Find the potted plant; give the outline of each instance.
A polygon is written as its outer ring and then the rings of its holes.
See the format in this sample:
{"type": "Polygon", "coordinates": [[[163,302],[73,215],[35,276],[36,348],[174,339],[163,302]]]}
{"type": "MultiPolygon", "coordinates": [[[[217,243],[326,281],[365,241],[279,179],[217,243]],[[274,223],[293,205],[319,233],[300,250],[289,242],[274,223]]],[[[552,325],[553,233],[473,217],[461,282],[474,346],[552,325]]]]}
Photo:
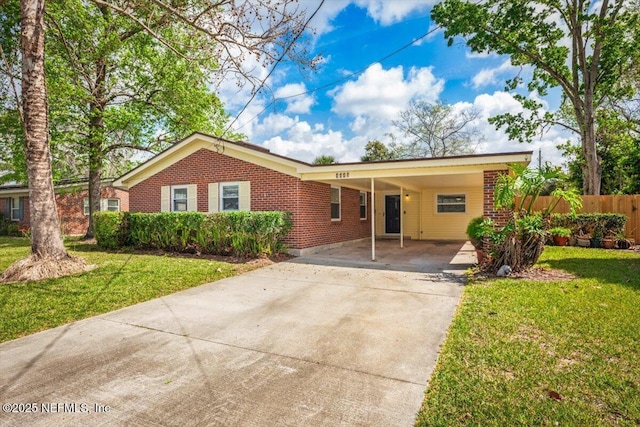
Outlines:
{"type": "Polygon", "coordinates": [[[576,236],[577,244],[577,246],[582,247],[590,247],[591,245],[591,236],[588,234],[581,234],[576,236]]]}
{"type": "Polygon", "coordinates": [[[602,247],[603,237],[602,226],[598,223],[595,228],[592,236],[590,240],[591,246],[592,247],[596,248],[600,248],[602,247]]]}
{"type": "Polygon", "coordinates": [[[484,245],[483,240],[486,233],[486,227],[485,220],[483,216],[479,216],[472,219],[469,223],[467,227],[466,232],[469,238],[471,243],[476,250],[478,264],[482,264],[482,263],[485,258],[485,254],[483,250],[484,245]]]}
{"type": "Polygon", "coordinates": [[[617,247],[620,249],[629,249],[631,246],[631,242],[625,237],[624,233],[620,232],[622,233],[618,233],[617,238],[617,247]]]}
{"type": "Polygon", "coordinates": [[[549,230],[549,231],[553,238],[554,243],[558,246],[566,246],[571,235],[571,231],[569,228],[561,227],[555,227],[549,230]]]}
{"type": "Polygon", "coordinates": [[[614,236],[614,235],[610,233],[605,236],[605,237],[602,242],[602,247],[606,249],[612,249],[615,247],[617,240],[614,236]]]}

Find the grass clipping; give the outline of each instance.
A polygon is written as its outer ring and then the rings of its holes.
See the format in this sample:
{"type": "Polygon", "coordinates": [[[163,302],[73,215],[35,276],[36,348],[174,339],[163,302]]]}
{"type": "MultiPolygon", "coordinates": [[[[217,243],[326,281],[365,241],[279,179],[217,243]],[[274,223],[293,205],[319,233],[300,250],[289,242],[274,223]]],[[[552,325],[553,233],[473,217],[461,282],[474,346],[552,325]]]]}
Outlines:
{"type": "Polygon", "coordinates": [[[80,258],[69,256],[59,258],[53,257],[41,257],[34,255],[28,257],[17,261],[0,275],[0,283],[10,283],[30,281],[37,281],[56,278],[71,275],[78,274],[92,270],[96,265],[87,265],[84,260],[80,258]]]}

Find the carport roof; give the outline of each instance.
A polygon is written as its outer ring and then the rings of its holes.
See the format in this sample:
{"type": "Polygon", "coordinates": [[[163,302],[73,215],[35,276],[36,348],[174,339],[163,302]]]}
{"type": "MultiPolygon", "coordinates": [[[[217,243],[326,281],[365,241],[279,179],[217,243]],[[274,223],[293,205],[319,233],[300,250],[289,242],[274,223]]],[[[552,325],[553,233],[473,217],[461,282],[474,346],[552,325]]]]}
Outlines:
{"type": "Polygon", "coordinates": [[[504,170],[512,163],[529,164],[533,151],[471,155],[430,158],[314,165],[273,153],[263,147],[244,142],[234,142],[201,133],[194,133],[121,177],[114,181],[114,186],[128,188],[148,178],[198,150],[205,149],[222,153],[228,156],[269,168],[308,181],[320,181],[357,189],[368,189],[372,178],[379,184],[378,189],[383,190],[386,185],[395,188],[417,189],[435,185],[442,187],[453,186],[476,185],[484,170],[504,170]]]}

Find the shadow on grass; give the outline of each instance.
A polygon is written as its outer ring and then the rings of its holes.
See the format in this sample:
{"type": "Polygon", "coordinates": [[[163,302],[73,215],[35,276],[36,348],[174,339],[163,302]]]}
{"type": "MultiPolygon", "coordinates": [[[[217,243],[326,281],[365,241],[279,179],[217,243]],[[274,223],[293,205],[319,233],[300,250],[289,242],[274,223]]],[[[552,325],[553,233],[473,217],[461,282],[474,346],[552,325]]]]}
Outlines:
{"type": "Polygon", "coordinates": [[[543,263],[549,265],[551,268],[563,270],[573,274],[578,277],[583,278],[595,279],[603,283],[608,283],[626,286],[638,291],[640,291],[640,256],[628,256],[631,254],[622,252],[620,255],[612,254],[608,254],[605,256],[595,253],[591,256],[566,258],[560,259],[546,259],[543,263]]]}

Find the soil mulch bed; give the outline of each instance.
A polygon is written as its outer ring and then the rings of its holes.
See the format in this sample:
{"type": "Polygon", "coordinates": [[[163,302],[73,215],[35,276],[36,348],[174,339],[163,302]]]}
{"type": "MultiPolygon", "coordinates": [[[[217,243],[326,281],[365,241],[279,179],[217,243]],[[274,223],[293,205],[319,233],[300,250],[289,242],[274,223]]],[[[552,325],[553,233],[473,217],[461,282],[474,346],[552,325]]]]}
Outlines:
{"type": "MultiPolygon", "coordinates": [[[[576,276],[567,272],[561,270],[538,267],[533,267],[527,270],[515,273],[513,273],[506,278],[509,278],[530,281],[568,281],[577,278],[576,276]]],[[[495,275],[479,271],[474,274],[475,279],[484,280],[488,279],[499,278],[495,275]]]]}
{"type": "Polygon", "coordinates": [[[509,277],[530,281],[566,281],[571,280],[576,278],[576,276],[567,272],[561,270],[544,268],[540,267],[534,267],[525,271],[511,274],[509,277]]]}

